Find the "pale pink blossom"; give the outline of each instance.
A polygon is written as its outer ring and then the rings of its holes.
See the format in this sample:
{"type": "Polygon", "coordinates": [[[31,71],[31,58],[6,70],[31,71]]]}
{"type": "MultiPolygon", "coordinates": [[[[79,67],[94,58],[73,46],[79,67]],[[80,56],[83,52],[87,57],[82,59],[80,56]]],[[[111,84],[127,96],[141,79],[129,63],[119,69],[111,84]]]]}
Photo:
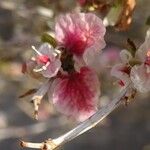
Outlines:
{"type": "Polygon", "coordinates": [[[136,65],[132,68],[131,73],[131,79],[134,84],[134,87],[141,92],[146,92],[150,91],[150,28],[147,32],[146,39],[145,37],[145,42],[140,46],[136,53],[136,57],[141,63],[141,65],[136,65]]]}
{"type": "Polygon", "coordinates": [[[42,44],[40,48],[37,51],[34,46],[33,48],[37,54],[36,56],[32,58],[36,63],[36,65],[34,69],[32,70],[35,72],[40,72],[44,77],[49,78],[54,77],[58,72],[61,66],[61,63],[54,49],[54,48],[47,43],[43,43],[45,44],[42,44]]]}
{"type": "Polygon", "coordinates": [[[70,117],[72,117],[80,121],[82,121],[93,115],[97,108],[97,102],[100,95],[100,85],[99,80],[96,74],[90,69],[86,67],[84,67],[80,69],[80,72],[73,72],[69,74],[63,75],[61,75],[57,78],[54,81],[51,88],[52,95],[52,99],[55,107],[56,107],[58,111],[70,117]]]}
{"type": "Polygon", "coordinates": [[[73,55],[75,60],[79,61],[77,62],[82,62],[83,57],[87,60],[92,58],[88,55],[90,53],[86,51],[91,51],[90,54],[93,52],[94,54],[96,49],[96,51],[98,51],[105,47],[104,35],[105,33],[105,28],[102,22],[102,20],[95,15],[91,13],[69,13],[71,14],[62,15],[57,18],[55,29],[56,34],[56,38],[60,46],[64,47],[65,51],[73,55]]]}
{"type": "MultiPolygon", "coordinates": [[[[44,95],[46,90],[48,94],[49,99],[53,101],[53,103],[57,110],[67,116],[72,117],[80,121],[82,121],[94,114],[97,108],[97,104],[100,94],[100,83],[98,77],[96,73],[91,66],[89,66],[90,63],[105,45],[104,36],[105,32],[105,28],[102,23],[102,20],[93,14],[89,13],[85,14],[85,13],[73,13],[71,14],[61,15],[57,20],[55,28],[57,44],[57,48],[60,53],[58,55],[56,50],[46,43],[41,46],[38,50],[33,47],[33,48],[37,54],[32,60],[34,63],[31,68],[36,73],[41,73],[44,77],[49,78],[53,77],[51,80],[52,85],[47,89],[42,93],[42,97],[44,95]]],[[[38,95],[36,93],[34,96],[38,95]]]]}
{"type": "Polygon", "coordinates": [[[125,50],[121,51],[120,55],[122,62],[121,64],[118,64],[113,67],[111,71],[111,74],[119,79],[119,83],[122,87],[130,82],[134,88],[141,92],[149,92],[150,90],[150,28],[147,32],[147,34],[144,43],[139,47],[140,48],[136,51],[134,59],[133,56],[129,53],[130,52],[125,50]]]}
{"type": "Polygon", "coordinates": [[[132,68],[131,73],[131,79],[134,84],[134,86],[138,91],[142,92],[146,92],[150,91],[150,72],[147,72],[147,69],[145,65],[143,64],[141,65],[136,65],[132,68]]]}
{"type": "Polygon", "coordinates": [[[117,78],[118,80],[119,78],[118,84],[123,87],[129,84],[130,80],[130,75],[131,67],[129,63],[129,62],[132,58],[132,55],[126,50],[122,50],[120,53],[120,57],[122,62],[119,64],[114,65],[111,71],[111,75],[117,78]]]}
{"type": "Polygon", "coordinates": [[[111,75],[117,77],[115,78],[119,79],[118,84],[122,87],[123,87],[129,84],[130,80],[130,67],[127,66],[123,64],[117,64],[112,68],[111,73],[111,75]]]}

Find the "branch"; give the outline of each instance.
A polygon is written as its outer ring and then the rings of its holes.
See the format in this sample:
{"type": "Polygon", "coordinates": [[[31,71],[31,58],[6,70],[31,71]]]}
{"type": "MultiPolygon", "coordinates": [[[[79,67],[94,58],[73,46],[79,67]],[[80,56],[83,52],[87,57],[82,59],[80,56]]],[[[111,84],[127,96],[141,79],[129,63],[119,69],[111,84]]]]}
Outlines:
{"type": "Polygon", "coordinates": [[[94,127],[101,121],[116,108],[122,103],[122,100],[126,100],[127,99],[126,94],[130,88],[130,86],[128,86],[121,92],[120,93],[117,98],[113,99],[108,105],[99,110],[92,116],[80,124],[76,127],[65,134],[57,138],[53,139],[49,139],[46,141],[42,143],[33,143],[21,141],[21,146],[24,147],[32,148],[37,149],[48,150],[52,150],[72,140],[82,134],[94,127]]]}

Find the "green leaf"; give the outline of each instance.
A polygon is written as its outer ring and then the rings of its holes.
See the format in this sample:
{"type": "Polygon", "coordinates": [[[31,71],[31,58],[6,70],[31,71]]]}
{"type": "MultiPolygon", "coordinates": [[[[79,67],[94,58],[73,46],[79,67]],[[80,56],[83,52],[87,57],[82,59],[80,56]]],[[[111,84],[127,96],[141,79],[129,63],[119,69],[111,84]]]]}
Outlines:
{"type": "Polygon", "coordinates": [[[56,39],[49,34],[48,33],[44,33],[41,37],[41,41],[44,42],[46,42],[53,46],[55,48],[57,45],[56,39]]]}

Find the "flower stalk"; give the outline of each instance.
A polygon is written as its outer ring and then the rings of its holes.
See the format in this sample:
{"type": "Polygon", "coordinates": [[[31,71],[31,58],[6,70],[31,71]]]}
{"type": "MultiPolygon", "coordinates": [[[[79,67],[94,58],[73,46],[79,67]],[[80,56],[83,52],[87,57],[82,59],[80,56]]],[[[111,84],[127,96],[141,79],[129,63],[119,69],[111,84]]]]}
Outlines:
{"type": "Polygon", "coordinates": [[[127,96],[129,98],[131,98],[132,92],[131,93],[132,89],[131,91],[130,85],[129,85],[121,91],[119,95],[115,98],[107,105],[100,109],[92,116],[83,122],[79,124],[79,125],[63,135],[57,138],[53,139],[48,139],[47,141],[40,143],[34,143],[21,141],[21,146],[24,147],[32,148],[36,149],[47,150],[52,150],[72,140],[82,134],[96,126],[99,123],[108,115],[121,104],[122,104],[123,101],[127,100],[127,96]]]}

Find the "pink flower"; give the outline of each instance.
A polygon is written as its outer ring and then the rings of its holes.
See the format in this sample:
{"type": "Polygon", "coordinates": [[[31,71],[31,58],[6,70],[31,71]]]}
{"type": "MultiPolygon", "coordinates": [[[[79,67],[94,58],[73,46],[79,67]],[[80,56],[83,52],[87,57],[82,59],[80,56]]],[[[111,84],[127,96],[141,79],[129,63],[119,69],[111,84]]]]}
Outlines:
{"type": "Polygon", "coordinates": [[[52,95],[52,99],[55,106],[56,106],[57,110],[64,114],[68,116],[73,117],[80,121],[82,121],[86,119],[92,115],[96,111],[97,107],[97,103],[100,93],[100,86],[98,78],[96,74],[90,69],[86,67],[84,67],[80,69],[80,72],[73,72],[69,74],[63,75],[62,75],[54,80],[54,81],[51,88],[52,95]]]}
{"type": "Polygon", "coordinates": [[[55,51],[48,43],[43,43],[45,44],[42,44],[40,48],[37,51],[33,46],[33,51],[34,49],[37,54],[36,56],[32,58],[36,65],[33,65],[36,67],[32,70],[35,72],[41,72],[41,73],[44,77],[49,78],[54,77],[58,72],[61,66],[61,62],[60,61],[58,57],[57,59],[57,55],[55,51]]]}
{"type": "MultiPolygon", "coordinates": [[[[134,86],[138,91],[142,92],[146,92],[150,91],[150,72],[147,71],[147,67],[143,64],[141,65],[136,65],[132,68],[131,73],[131,79],[134,84],[134,86]]],[[[149,68],[150,70],[150,67],[149,68]]]]}
{"type": "Polygon", "coordinates": [[[58,111],[70,117],[72,117],[80,121],[82,121],[94,114],[97,108],[97,102],[100,95],[100,83],[97,74],[93,70],[92,66],[88,66],[90,63],[105,45],[104,36],[105,32],[105,28],[102,23],[102,20],[97,17],[93,14],[89,13],[77,13],[75,14],[71,14],[61,15],[57,20],[55,28],[56,32],[56,38],[58,45],[58,50],[52,48],[49,44],[45,43],[37,50],[33,47],[37,55],[32,59],[34,63],[31,68],[35,73],[40,72],[44,77],[49,78],[53,77],[48,84],[53,84],[45,88],[41,87],[38,95],[34,95],[34,97],[39,96],[41,99],[47,90],[49,97],[53,102],[58,111]],[[58,56],[57,52],[60,52],[58,56]]]}
{"type": "Polygon", "coordinates": [[[66,52],[72,54],[75,58],[74,59],[78,61],[78,62],[82,62],[82,60],[77,60],[78,59],[90,59],[88,54],[93,52],[98,51],[105,47],[104,35],[105,33],[105,28],[102,22],[102,20],[95,15],[91,13],[74,13],[76,14],[71,13],[73,14],[68,14],[59,16],[57,19],[56,25],[55,28],[56,34],[56,38],[60,46],[63,46],[66,51],[66,52]]]}
{"type": "Polygon", "coordinates": [[[141,63],[141,65],[136,65],[132,68],[131,73],[131,79],[134,84],[134,87],[141,92],[146,92],[150,91],[150,29],[149,29],[146,36],[145,41],[139,48],[136,53],[136,57],[141,63]]]}
{"type": "Polygon", "coordinates": [[[122,50],[120,53],[120,55],[122,63],[118,64],[117,64],[114,66],[113,67],[111,71],[111,75],[119,79],[118,84],[122,87],[123,87],[129,84],[130,80],[130,75],[131,67],[129,63],[129,62],[132,58],[131,54],[126,50],[122,50]]]}
{"type": "Polygon", "coordinates": [[[136,51],[134,59],[132,56],[129,52],[125,50],[121,51],[120,55],[121,57],[122,63],[114,66],[111,71],[111,74],[119,79],[119,83],[122,87],[130,82],[132,82],[133,87],[137,89],[138,91],[143,92],[149,92],[150,90],[150,29],[149,29],[146,36],[145,41],[139,48],[137,51],[136,51]]]}

